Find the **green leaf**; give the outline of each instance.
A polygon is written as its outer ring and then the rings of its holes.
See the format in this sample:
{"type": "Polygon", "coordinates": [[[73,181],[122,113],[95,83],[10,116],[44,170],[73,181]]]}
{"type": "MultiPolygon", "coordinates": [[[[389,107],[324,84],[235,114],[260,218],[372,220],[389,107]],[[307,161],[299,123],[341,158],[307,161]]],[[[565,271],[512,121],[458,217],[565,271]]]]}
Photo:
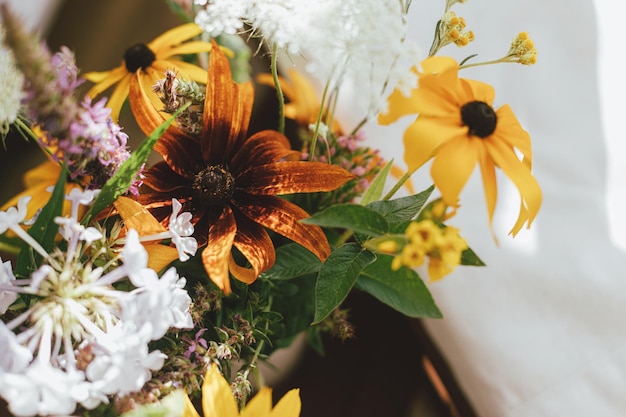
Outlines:
{"type": "Polygon", "coordinates": [[[93,216],[112,204],[116,199],[127,191],[137,174],[148,158],[154,146],[163,133],[183,110],[184,111],[191,103],[188,103],[182,107],[162,124],[154,130],[120,167],[113,177],[108,180],[101,190],[93,205],[83,219],[82,223],[87,224],[93,216]]]}
{"type": "Polygon", "coordinates": [[[357,204],[336,204],[316,213],[310,217],[301,220],[302,223],[311,224],[315,224],[324,227],[335,227],[339,228],[350,229],[356,232],[371,235],[378,235],[386,233],[389,227],[387,222],[382,215],[373,210],[357,204]]]}
{"type": "Polygon", "coordinates": [[[379,255],[376,261],[364,269],[356,282],[356,288],[365,291],[406,316],[417,318],[441,318],[442,314],[436,305],[428,289],[419,276],[414,270],[404,267],[394,271],[390,268],[393,257],[385,255],[379,255]]]}
{"type": "Polygon", "coordinates": [[[387,201],[376,201],[367,205],[367,207],[372,209],[384,216],[389,223],[396,223],[408,221],[414,218],[419,212],[427,201],[434,190],[434,186],[432,186],[427,189],[415,195],[395,199],[387,201]]]}
{"type": "Polygon", "coordinates": [[[390,170],[393,165],[393,158],[383,167],[369,186],[363,195],[361,199],[360,204],[365,206],[371,202],[378,200],[382,197],[383,190],[390,170]]]}
{"type": "Polygon", "coordinates": [[[315,313],[312,325],[322,321],[337,307],[343,302],[351,290],[363,268],[370,264],[376,260],[376,255],[369,251],[365,250],[359,245],[355,243],[347,243],[332,252],[320,269],[315,288],[315,313]]]}
{"type": "Polygon", "coordinates": [[[470,247],[462,252],[461,259],[461,263],[462,265],[473,266],[486,266],[486,265],[475,253],[470,247]]]}
{"type": "Polygon", "coordinates": [[[275,280],[287,280],[311,273],[317,273],[322,263],[319,259],[308,250],[296,243],[289,243],[276,248],[276,262],[269,270],[261,274],[260,278],[275,280]]]}
{"type": "MultiPolygon", "coordinates": [[[[50,252],[53,248],[58,229],[58,224],[54,222],[54,218],[62,215],[63,206],[65,195],[66,172],[64,169],[60,175],[49,200],[39,213],[35,221],[28,230],[28,234],[34,238],[41,246],[45,251],[50,252]]],[[[29,246],[25,245],[20,252],[16,262],[15,275],[22,277],[29,276],[38,266],[41,256],[32,250],[29,246]]]]}

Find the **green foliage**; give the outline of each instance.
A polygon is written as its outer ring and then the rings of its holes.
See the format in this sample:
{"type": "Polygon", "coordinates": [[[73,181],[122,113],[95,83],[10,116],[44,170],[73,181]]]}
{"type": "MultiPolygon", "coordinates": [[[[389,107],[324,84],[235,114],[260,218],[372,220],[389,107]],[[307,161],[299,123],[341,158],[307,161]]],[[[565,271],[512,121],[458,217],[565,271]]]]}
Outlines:
{"type": "Polygon", "coordinates": [[[414,270],[404,267],[395,271],[391,269],[392,256],[378,254],[375,262],[365,267],[356,281],[356,288],[367,292],[396,310],[410,317],[421,318],[441,318],[442,314],[436,305],[428,289],[419,276],[414,270]]]}
{"type": "Polygon", "coordinates": [[[378,235],[386,233],[389,228],[388,223],[380,213],[366,207],[356,204],[337,204],[314,214],[310,217],[302,220],[302,223],[313,224],[324,227],[349,229],[358,233],[378,235]]]}
{"type": "MultiPolygon", "coordinates": [[[[49,200],[39,213],[36,220],[28,230],[28,234],[34,238],[42,247],[45,251],[50,252],[54,246],[55,239],[58,229],[58,224],[54,222],[54,217],[61,216],[65,197],[65,188],[66,178],[65,171],[61,173],[49,200]]],[[[30,246],[24,245],[18,256],[15,269],[15,275],[18,277],[28,277],[39,265],[41,258],[30,246]]]]}
{"type": "Polygon", "coordinates": [[[418,214],[434,190],[434,186],[432,186],[417,194],[410,196],[398,198],[393,200],[381,201],[376,201],[367,205],[367,207],[379,213],[390,223],[398,223],[410,221],[412,219],[418,214]]]}
{"type": "Polygon", "coordinates": [[[294,243],[289,243],[276,248],[276,261],[272,268],[262,274],[260,278],[264,278],[272,280],[288,280],[308,274],[318,272],[322,263],[317,257],[305,248],[298,244],[294,243]]]}
{"type": "Polygon", "coordinates": [[[391,168],[393,165],[393,158],[382,169],[371,183],[368,188],[363,194],[361,198],[360,205],[366,205],[374,201],[379,200],[382,196],[384,186],[391,168]]]}
{"type": "Polygon", "coordinates": [[[370,264],[376,260],[376,255],[355,243],[348,243],[343,245],[331,253],[320,269],[315,288],[315,312],[313,324],[319,323],[323,320],[337,307],[341,304],[350,292],[363,268],[370,264]]]}
{"type": "Polygon", "coordinates": [[[163,133],[182,111],[186,109],[190,103],[183,106],[150,134],[142,143],[120,167],[116,173],[102,188],[98,196],[88,212],[83,219],[83,224],[88,224],[92,217],[111,205],[115,200],[126,192],[136,177],[138,172],[147,160],[154,146],[163,133]]]}

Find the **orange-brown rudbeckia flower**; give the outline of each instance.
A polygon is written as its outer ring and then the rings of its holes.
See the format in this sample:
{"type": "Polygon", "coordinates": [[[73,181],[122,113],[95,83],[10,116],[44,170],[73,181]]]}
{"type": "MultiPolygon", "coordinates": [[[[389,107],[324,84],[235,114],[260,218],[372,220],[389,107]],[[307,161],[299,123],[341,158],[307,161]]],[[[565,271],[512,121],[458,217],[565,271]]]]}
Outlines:
{"type": "Polygon", "coordinates": [[[139,43],[126,50],[121,65],[109,71],[85,73],[84,77],[95,84],[88,92],[88,96],[95,97],[114,85],[117,84],[107,103],[107,107],[112,108],[111,116],[116,122],[122,106],[129,92],[129,86],[132,79],[141,82],[149,92],[149,96],[154,105],[160,105],[159,97],[150,90],[156,81],[162,78],[166,69],[180,72],[183,77],[202,83],[206,80],[206,71],[202,68],[175,58],[179,55],[200,53],[210,51],[212,45],[208,42],[188,40],[200,34],[203,30],[194,23],[188,23],[172,29],[162,34],[147,44],[139,43]]]}
{"type": "Polygon", "coordinates": [[[447,57],[430,57],[422,63],[423,70],[419,75],[419,85],[408,98],[397,90],[389,97],[389,113],[379,116],[379,124],[390,124],[402,116],[418,113],[419,115],[404,133],[405,152],[404,159],[410,171],[416,170],[432,158],[431,174],[435,184],[441,192],[443,201],[450,206],[457,206],[460,193],[476,166],[480,166],[488,212],[489,222],[491,226],[497,198],[496,167],[500,168],[518,189],[521,199],[521,206],[518,219],[510,233],[514,235],[526,224],[530,226],[541,205],[542,193],[538,183],[531,173],[532,154],[530,135],[522,128],[508,104],[494,110],[493,103],[495,92],[491,86],[477,81],[458,78],[458,65],[454,59],[447,57]],[[522,155],[522,159],[518,158],[517,151],[522,155]]]}
{"type": "MultiPolygon", "coordinates": [[[[276,195],[304,192],[316,192],[333,190],[352,178],[352,174],[341,168],[322,163],[283,160],[293,153],[285,136],[275,131],[265,130],[248,137],[247,132],[253,101],[253,89],[250,83],[239,85],[233,82],[228,61],[223,52],[214,46],[210,56],[206,98],[204,105],[202,136],[198,139],[187,134],[176,126],[169,126],[154,148],[165,159],[145,172],[144,182],[151,190],[141,195],[138,200],[151,210],[157,219],[166,222],[171,208],[171,201],[174,197],[183,204],[183,210],[192,213],[196,237],[200,244],[207,243],[201,254],[205,269],[209,276],[226,294],[230,293],[229,271],[242,282],[250,283],[275,263],[275,251],[266,227],[304,246],[321,259],[326,258],[331,250],[321,227],[301,224],[299,220],[309,216],[304,210],[276,195]],[[248,261],[252,268],[245,268],[235,263],[232,254],[233,245],[248,261]]],[[[133,79],[130,91],[131,107],[141,128],[147,133],[163,123],[163,118],[148,99],[141,83],[133,79]]]]}

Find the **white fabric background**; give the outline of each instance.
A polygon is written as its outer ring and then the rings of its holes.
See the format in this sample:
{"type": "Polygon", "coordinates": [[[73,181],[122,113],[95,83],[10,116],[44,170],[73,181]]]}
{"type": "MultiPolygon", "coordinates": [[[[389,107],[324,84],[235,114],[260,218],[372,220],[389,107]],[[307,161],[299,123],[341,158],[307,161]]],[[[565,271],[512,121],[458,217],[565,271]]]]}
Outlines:
{"type": "MultiPolygon", "coordinates": [[[[544,192],[544,203],[535,224],[512,239],[506,235],[515,220],[519,204],[516,191],[504,176],[499,177],[500,194],[496,211],[495,227],[501,246],[491,240],[480,178],[477,171],[461,196],[461,208],[451,223],[459,227],[471,246],[489,266],[485,268],[460,268],[440,282],[429,285],[445,319],[426,321],[427,328],[450,364],[458,380],[480,417],[626,416],[626,221],[623,214],[626,197],[626,139],[622,125],[626,117],[623,30],[624,3],[610,0],[472,0],[453,8],[476,34],[476,41],[464,50],[451,46],[439,53],[462,57],[479,51],[478,61],[498,57],[505,53],[514,34],[528,30],[538,49],[538,63],[530,68],[512,63],[461,71],[461,76],[491,83],[496,89],[496,106],[508,103],[533,138],[535,174],[544,192]]],[[[368,126],[370,143],[381,148],[386,156],[402,162],[402,131],[410,119],[392,127],[368,126]]],[[[433,25],[442,9],[414,0],[411,29],[426,51],[432,38],[433,25]]],[[[426,169],[415,181],[421,187],[430,184],[426,169]]]]}

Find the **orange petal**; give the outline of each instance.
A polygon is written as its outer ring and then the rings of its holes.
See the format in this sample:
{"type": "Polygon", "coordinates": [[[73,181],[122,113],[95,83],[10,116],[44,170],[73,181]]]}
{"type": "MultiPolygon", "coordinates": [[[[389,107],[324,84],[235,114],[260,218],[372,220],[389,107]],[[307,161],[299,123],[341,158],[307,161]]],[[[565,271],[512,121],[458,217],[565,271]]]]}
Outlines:
{"type": "Polygon", "coordinates": [[[251,194],[261,194],[270,195],[309,192],[331,191],[339,187],[348,181],[356,177],[346,170],[337,166],[325,163],[297,161],[287,161],[252,167],[236,178],[236,187],[242,189],[251,194]]]}
{"type": "Polygon", "coordinates": [[[324,260],[330,254],[330,248],[327,239],[322,229],[316,226],[303,224],[298,221],[309,216],[305,211],[296,205],[281,198],[272,196],[250,195],[242,192],[236,194],[236,207],[245,215],[252,220],[290,239],[306,248],[316,255],[319,259],[324,260]]]}
{"type": "Polygon", "coordinates": [[[209,71],[203,118],[203,127],[202,154],[203,158],[212,164],[224,163],[229,156],[235,145],[241,144],[241,137],[245,137],[251,111],[253,92],[251,84],[246,83],[239,86],[233,82],[229,63],[225,54],[214,43],[214,49],[209,58],[209,71]]]}
{"type": "Polygon", "coordinates": [[[165,162],[161,161],[156,164],[144,172],[145,177],[143,183],[152,189],[159,192],[171,192],[177,189],[190,186],[190,180],[183,177],[171,170],[171,169],[165,162]]]}
{"type": "Polygon", "coordinates": [[[201,255],[203,264],[207,273],[212,281],[228,296],[231,292],[228,263],[237,230],[237,227],[233,213],[230,207],[225,206],[221,213],[210,224],[208,232],[208,243],[201,255]]]}
{"type": "Polygon", "coordinates": [[[234,242],[234,246],[243,254],[250,264],[251,268],[242,267],[236,263],[231,255],[229,265],[232,275],[239,280],[249,285],[256,280],[261,273],[267,270],[274,264],[276,257],[273,243],[264,228],[253,222],[246,217],[241,215],[236,215],[237,231],[234,242]]]}
{"type": "Polygon", "coordinates": [[[230,161],[229,168],[232,173],[237,173],[248,168],[250,164],[260,165],[275,162],[285,157],[301,153],[291,150],[289,142],[287,138],[279,132],[271,130],[266,130],[257,133],[247,139],[230,161]]]}

